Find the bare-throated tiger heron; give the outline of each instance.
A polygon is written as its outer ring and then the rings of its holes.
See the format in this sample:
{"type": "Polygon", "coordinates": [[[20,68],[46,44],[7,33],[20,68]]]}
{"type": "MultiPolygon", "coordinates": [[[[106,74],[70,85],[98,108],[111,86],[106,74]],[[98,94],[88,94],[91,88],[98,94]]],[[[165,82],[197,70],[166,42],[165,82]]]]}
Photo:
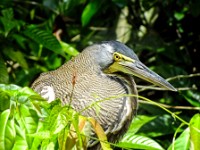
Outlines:
{"type": "Polygon", "coordinates": [[[82,112],[82,115],[95,118],[103,128],[107,136],[109,141],[116,141],[128,128],[137,107],[137,97],[118,96],[124,94],[137,94],[137,91],[133,76],[137,76],[154,84],[165,88],[169,90],[176,91],[174,87],[157,74],[149,69],[141,62],[133,51],[125,45],[116,41],[103,41],[105,42],[98,43],[88,47],[82,51],[79,55],[66,63],[56,70],[41,74],[38,79],[36,79],[32,86],[33,89],[49,101],[52,101],[56,98],[61,99],[63,104],[69,104],[77,111],[82,110],[96,101],[112,97],[112,98],[98,104],[100,108],[99,112],[96,111],[96,107],[92,107],[82,112]],[[73,94],[72,101],[69,100],[72,92],[73,88],[73,94]],[[75,75],[76,77],[74,86],[72,81],[75,75]]]}

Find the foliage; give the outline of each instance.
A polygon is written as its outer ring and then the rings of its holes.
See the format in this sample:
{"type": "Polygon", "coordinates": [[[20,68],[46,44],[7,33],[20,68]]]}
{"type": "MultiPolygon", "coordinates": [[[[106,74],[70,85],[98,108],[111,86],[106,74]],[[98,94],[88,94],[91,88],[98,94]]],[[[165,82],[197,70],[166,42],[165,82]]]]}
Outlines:
{"type": "MultiPolygon", "coordinates": [[[[156,72],[169,80],[178,89],[178,93],[172,92],[151,90],[138,86],[139,90],[139,94],[154,100],[156,104],[140,98],[140,104],[138,114],[134,119],[128,132],[122,139],[118,146],[126,148],[149,149],[187,149],[192,148],[197,149],[199,147],[199,120],[200,100],[199,83],[200,69],[199,61],[200,55],[199,49],[200,37],[199,21],[200,17],[200,2],[196,0],[192,1],[180,0],[182,1],[158,1],[152,0],[148,1],[140,0],[131,1],[125,0],[111,0],[107,1],[89,0],[81,0],[77,1],[69,0],[41,0],[33,1],[29,0],[25,1],[19,0],[0,0],[0,83],[9,84],[9,86],[1,85],[0,102],[1,119],[0,122],[0,149],[10,149],[11,147],[23,149],[28,148],[36,149],[39,145],[44,148],[56,147],[63,142],[59,137],[63,135],[60,133],[66,126],[66,135],[69,131],[68,122],[58,123],[58,121],[65,121],[67,116],[62,115],[66,113],[67,106],[61,108],[59,102],[54,104],[48,104],[28,88],[21,88],[12,84],[23,86],[29,86],[38,75],[39,73],[56,69],[72,57],[77,55],[84,47],[98,41],[107,40],[118,40],[125,43],[137,53],[141,61],[156,72]],[[50,128],[52,133],[47,132],[43,130],[43,124],[40,118],[51,117],[55,119],[55,123],[50,128]],[[48,138],[53,133],[55,133],[52,139],[48,138]],[[41,138],[44,139],[41,146],[41,138]],[[56,125],[61,125],[57,129],[56,125]],[[177,118],[183,118],[181,121],[177,118]]],[[[75,120],[71,120],[75,125],[78,119],[85,122],[83,118],[81,120],[77,115],[75,120]]],[[[138,84],[143,84],[143,81],[136,79],[138,84]]],[[[70,111],[69,116],[74,115],[74,111],[70,111]]],[[[79,145],[84,145],[84,141],[78,144],[79,145]]],[[[77,138],[83,137],[78,134],[77,138]]]]}
{"type": "Polygon", "coordinates": [[[57,100],[50,104],[45,100],[28,88],[21,88],[15,85],[8,85],[0,84],[0,126],[0,149],[4,150],[17,149],[63,149],[63,150],[67,149],[78,148],[78,149],[86,147],[90,130],[88,130],[88,121],[92,125],[100,141],[103,148],[108,150],[110,147],[110,145],[106,143],[107,139],[105,134],[103,130],[99,124],[95,120],[91,118],[87,118],[80,115],[76,112],[72,110],[69,106],[62,106],[60,101],[57,100]]]}

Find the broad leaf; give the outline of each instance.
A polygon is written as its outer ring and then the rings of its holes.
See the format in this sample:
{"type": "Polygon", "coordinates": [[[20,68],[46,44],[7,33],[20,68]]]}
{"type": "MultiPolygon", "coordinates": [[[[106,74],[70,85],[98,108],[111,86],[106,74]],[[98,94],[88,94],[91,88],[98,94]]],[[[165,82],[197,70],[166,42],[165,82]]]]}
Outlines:
{"type": "Polygon", "coordinates": [[[49,31],[41,30],[38,28],[32,25],[31,25],[29,26],[28,26],[26,30],[25,29],[24,34],[39,44],[41,44],[48,49],[52,51],[65,57],[65,54],[61,47],[60,43],[58,41],[54,35],[53,37],[53,34],[49,31]]]}
{"type": "Polygon", "coordinates": [[[200,107],[199,98],[200,100],[200,95],[199,91],[195,91],[187,90],[189,91],[185,91],[181,92],[186,100],[192,105],[198,107],[200,107]]]}
{"type": "Polygon", "coordinates": [[[13,150],[19,150],[20,148],[20,150],[24,149],[28,149],[28,144],[26,140],[26,134],[24,129],[23,129],[15,123],[16,135],[15,142],[13,148],[13,150]]]}
{"type": "Polygon", "coordinates": [[[190,145],[190,131],[188,127],[187,129],[182,132],[180,136],[176,139],[174,143],[172,143],[168,149],[169,150],[188,150],[190,145]]]}
{"type": "Polygon", "coordinates": [[[126,149],[130,148],[137,149],[141,149],[156,150],[163,150],[163,149],[157,142],[150,138],[143,136],[139,135],[135,135],[130,133],[128,134],[125,135],[127,136],[124,136],[122,140],[117,145],[120,147],[126,148],[126,149]]]}
{"type": "Polygon", "coordinates": [[[96,0],[91,0],[84,9],[81,17],[82,26],[86,26],[90,21],[95,14],[96,14],[99,9],[100,8],[101,8],[102,1],[96,0]]]}
{"type": "Polygon", "coordinates": [[[156,116],[151,117],[149,116],[141,115],[137,115],[133,120],[130,126],[128,131],[126,132],[135,133],[142,127],[142,126],[156,118],[156,116]]]}
{"type": "Polygon", "coordinates": [[[79,54],[79,52],[74,48],[68,44],[62,41],[60,41],[61,46],[64,52],[72,56],[75,56],[79,54]]]}
{"type": "Polygon", "coordinates": [[[9,119],[6,125],[5,140],[5,149],[7,150],[11,150],[14,145],[14,144],[16,140],[15,137],[16,139],[16,130],[14,124],[15,126],[15,123],[14,118],[10,118],[12,119],[9,119]]]}
{"type": "Polygon", "coordinates": [[[179,122],[175,122],[174,118],[171,116],[167,114],[159,116],[147,123],[143,126],[141,127],[137,133],[141,135],[145,135],[151,137],[156,137],[164,135],[169,135],[169,134],[174,132],[175,130],[175,129],[172,125],[172,124],[177,123],[179,122]],[[164,129],[166,130],[163,130],[164,129]]]}
{"type": "Polygon", "coordinates": [[[191,148],[195,150],[198,150],[200,147],[200,114],[198,113],[199,114],[195,114],[190,121],[190,132],[191,144],[191,148]]]}
{"type": "Polygon", "coordinates": [[[16,20],[12,17],[14,17],[14,13],[12,8],[7,8],[9,9],[5,9],[1,11],[1,12],[3,16],[1,17],[0,15],[0,21],[3,25],[4,29],[4,33],[6,37],[10,31],[14,28],[19,28],[22,24],[23,26],[24,22],[19,20],[16,20]]]}
{"type": "Polygon", "coordinates": [[[6,133],[6,127],[10,113],[10,110],[8,109],[4,111],[0,114],[0,147],[2,150],[6,149],[6,144],[5,140],[7,139],[5,139],[6,133]]]}
{"type": "MultiPolygon", "coordinates": [[[[21,88],[17,86],[13,85],[6,85],[0,84],[0,101],[1,111],[4,111],[1,113],[0,126],[0,143],[2,148],[7,150],[12,149],[16,150],[21,149],[25,149],[30,148],[32,147],[33,137],[29,136],[29,134],[31,134],[35,133],[38,129],[39,115],[38,111],[34,110],[37,103],[33,104],[31,102],[29,98],[30,96],[35,94],[33,91],[28,88],[21,88]],[[2,105],[4,101],[5,106],[2,106],[2,105]],[[4,109],[7,108],[7,110],[4,109]]],[[[37,144],[35,147],[39,146],[37,144]]]]}
{"type": "Polygon", "coordinates": [[[28,64],[25,58],[25,55],[20,51],[15,51],[14,49],[8,48],[9,49],[5,49],[3,50],[4,54],[8,55],[9,56],[11,60],[18,62],[22,68],[27,69],[28,69],[28,64]]]}

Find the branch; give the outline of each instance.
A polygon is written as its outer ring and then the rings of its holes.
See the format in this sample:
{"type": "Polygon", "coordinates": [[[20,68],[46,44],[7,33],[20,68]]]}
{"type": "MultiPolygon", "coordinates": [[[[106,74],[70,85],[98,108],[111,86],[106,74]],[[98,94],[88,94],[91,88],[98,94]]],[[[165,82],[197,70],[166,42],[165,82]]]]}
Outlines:
{"type": "MultiPolygon", "coordinates": [[[[138,86],[136,87],[141,89],[137,91],[140,92],[142,92],[146,90],[153,90],[166,91],[166,89],[161,87],[155,87],[154,85],[150,86],[136,85],[138,86]]],[[[195,86],[191,87],[185,87],[175,88],[179,91],[192,90],[197,90],[197,87],[195,86]]]]}
{"type": "Polygon", "coordinates": [[[196,73],[196,74],[183,75],[179,75],[172,77],[166,79],[166,81],[177,80],[175,79],[185,78],[198,77],[199,76],[200,78],[200,73],[196,73]]]}
{"type": "MultiPolygon", "coordinates": [[[[158,104],[162,106],[163,107],[173,109],[178,109],[191,110],[196,110],[200,111],[200,107],[196,107],[184,106],[173,106],[160,103],[156,102],[158,104]]],[[[142,100],[138,100],[139,103],[153,105],[155,105],[150,102],[142,100]]]]}

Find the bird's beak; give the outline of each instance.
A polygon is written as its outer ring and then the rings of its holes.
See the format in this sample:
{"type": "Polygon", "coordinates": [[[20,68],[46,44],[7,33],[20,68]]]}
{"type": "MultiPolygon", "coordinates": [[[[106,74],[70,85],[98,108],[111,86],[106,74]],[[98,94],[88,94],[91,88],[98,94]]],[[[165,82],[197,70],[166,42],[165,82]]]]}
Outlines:
{"type": "Polygon", "coordinates": [[[152,83],[156,85],[172,91],[177,91],[172,85],[160,76],[154,72],[152,71],[141,62],[138,60],[132,60],[131,62],[129,58],[129,61],[124,60],[116,62],[114,62],[114,64],[110,67],[113,67],[113,71],[114,69],[116,73],[118,71],[123,72],[127,74],[133,75],[145,80],[152,83]]]}

